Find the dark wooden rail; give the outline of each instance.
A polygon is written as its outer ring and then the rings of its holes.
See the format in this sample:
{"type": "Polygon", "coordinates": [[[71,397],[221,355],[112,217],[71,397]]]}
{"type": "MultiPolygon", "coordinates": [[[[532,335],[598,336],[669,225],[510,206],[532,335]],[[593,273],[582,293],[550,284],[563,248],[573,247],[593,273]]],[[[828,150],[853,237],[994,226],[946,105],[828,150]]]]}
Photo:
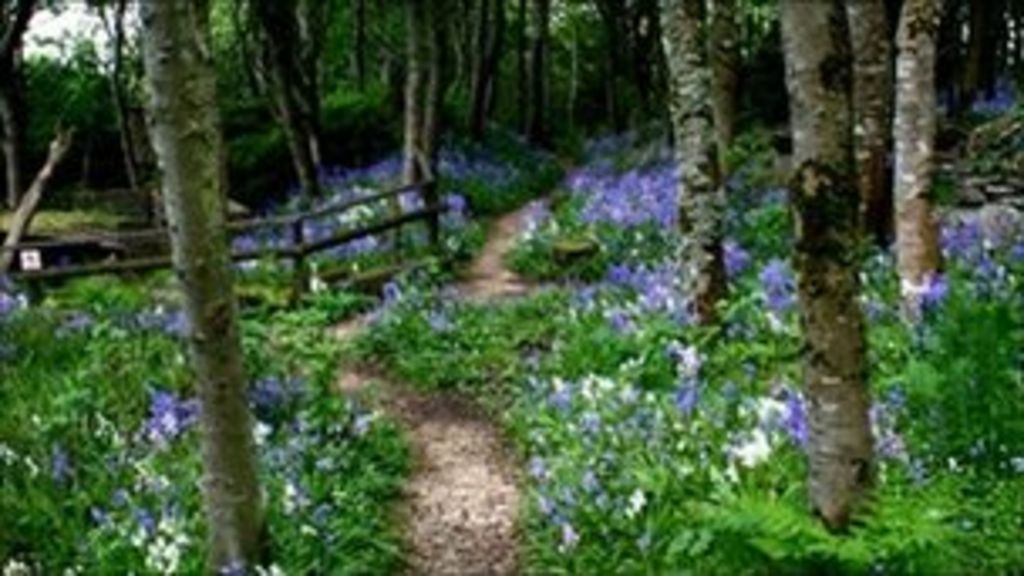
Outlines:
{"type": "MultiPolygon", "coordinates": [[[[266,258],[287,259],[293,261],[294,289],[300,294],[308,283],[307,258],[321,252],[364,238],[400,228],[408,224],[425,221],[428,227],[430,243],[436,247],[440,240],[440,217],[443,210],[438,198],[436,182],[427,168],[424,182],[392,189],[375,194],[293,214],[262,218],[255,218],[229,222],[227,228],[230,241],[238,236],[264,229],[281,229],[289,234],[290,246],[266,246],[248,250],[231,250],[231,259],[236,262],[255,260],[266,258]],[[408,213],[397,215],[357,228],[340,231],[327,238],[309,242],[305,237],[305,223],[418,191],[425,207],[408,213]]],[[[169,268],[172,264],[170,254],[157,256],[119,259],[97,263],[65,266],[44,266],[35,270],[19,270],[10,275],[16,281],[42,281],[105,274],[119,274],[169,268]]],[[[112,233],[81,235],[63,239],[23,242],[8,248],[1,249],[15,252],[16,260],[24,252],[72,248],[86,243],[118,249],[140,241],[166,241],[170,239],[166,229],[153,228],[142,230],[112,233]]]]}

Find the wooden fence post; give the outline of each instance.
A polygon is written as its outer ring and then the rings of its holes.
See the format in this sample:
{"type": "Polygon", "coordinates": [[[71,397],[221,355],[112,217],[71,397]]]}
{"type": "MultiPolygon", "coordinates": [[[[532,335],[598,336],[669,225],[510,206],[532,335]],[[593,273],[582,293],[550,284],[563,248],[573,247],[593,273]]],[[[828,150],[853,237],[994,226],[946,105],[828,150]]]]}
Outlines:
{"type": "Polygon", "coordinates": [[[417,160],[420,162],[421,188],[421,196],[427,209],[438,209],[428,216],[427,222],[429,237],[429,241],[435,249],[440,248],[441,234],[439,200],[440,202],[439,193],[436,177],[433,168],[427,158],[422,154],[418,154],[417,160]]]}
{"type": "Polygon", "coordinates": [[[432,179],[424,182],[422,193],[426,207],[429,209],[437,209],[429,215],[427,220],[429,235],[429,240],[432,246],[436,249],[440,247],[441,237],[441,229],[439,203],[439,198],[436,181],[432,179]]]}

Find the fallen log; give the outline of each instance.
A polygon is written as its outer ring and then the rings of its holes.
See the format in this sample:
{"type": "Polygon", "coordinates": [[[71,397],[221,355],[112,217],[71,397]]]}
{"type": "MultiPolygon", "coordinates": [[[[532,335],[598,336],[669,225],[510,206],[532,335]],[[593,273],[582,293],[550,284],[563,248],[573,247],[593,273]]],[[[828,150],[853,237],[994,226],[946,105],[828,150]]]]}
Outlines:
{"type": "Polygon", "coordinates": [[[15,248],[29,228],[46,188],[56,169],[70,148],[73,136],[73,130],[60,130],[50,145],[48,156],[46,161],[38,173],[35,179],[23,197],[10,222],[9,229],[0,252],[0,277],[8,274],[15,258],[16,252],[15,248]]]}

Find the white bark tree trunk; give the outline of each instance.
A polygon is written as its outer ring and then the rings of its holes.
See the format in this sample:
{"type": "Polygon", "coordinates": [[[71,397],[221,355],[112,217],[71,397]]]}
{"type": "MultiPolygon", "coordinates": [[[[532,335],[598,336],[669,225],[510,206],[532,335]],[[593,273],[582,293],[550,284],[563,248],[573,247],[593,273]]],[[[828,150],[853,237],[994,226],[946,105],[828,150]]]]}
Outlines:
{"type": "Polygon", "coordinates": [[[725,294],[725,277],[722,250],[724,195],[718,171],[718,157],[711,99],[711,72],[702,27],[702,0],[662,0],[662,35],[670,79],[669,103],[675,140],[675,149],[679,174],[680,223],[683,235],[678,261],[685,267],[686,292],[692,299],[697,322],[712,323],[716,317],[716,305],[725,294]]]}
{"type": "Polygon", "coordinates": [[[895,156],[895,205],[898,266],[904,294],[910,304],[922,290],[929,276],[939,269],[941,255],[938,244],[938,227],[933,214],[930,197],[934,167],[934,143],[937,129],[935,80],[936,44],[941,15],[941,6],[934,0],[907,0],[903,7],[898,32],[896,116],[894,126],[895,156]]]}
{"type": "Polygon", "coordinates": [[[795,269],[798,275],[799,308],[804,337],[803,376],[808,402],[809,494],[813,510],[833,530],[843,529],[873,484],[873,441],[870,429],[864,316],[860,305],[857,254],[861,236],[858,214],[859,198],[853,167],[851,102],[852,62],[846,18],[841,1],[783,0],[782,25],[794,150],[794,169],[791,191],[796,227],[795,269]]]}

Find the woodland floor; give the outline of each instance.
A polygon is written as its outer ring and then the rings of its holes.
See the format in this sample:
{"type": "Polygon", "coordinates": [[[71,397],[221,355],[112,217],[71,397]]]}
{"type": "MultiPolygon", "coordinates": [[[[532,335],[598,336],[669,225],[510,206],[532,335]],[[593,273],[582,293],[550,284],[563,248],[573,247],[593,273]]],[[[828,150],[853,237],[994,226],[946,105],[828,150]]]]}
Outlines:
{"type": "MultiPolygon", "coordinates": [[[[404,428],[413,451],[413,471],[404,491],[400,512],[404,522],[409,550],[407,573],[447,575],[502,575],[518,573],[520,480],[514,457],[504,444],[498,427],[468,401],[450,393],[420,393],[401,383],[392,382],[365,368],[346,366],[341,370],[338,387],[343,393],[374,397],[382,410],[404,428]]],[[[456,288],[469,299],[485,299],[519,295],[527,292],[531,286],[505,267],[503,257],[511,247],[526,215],[525,208],[501,217],[492,224],[486,245],[456,288]]],[[[359,317],[336,328],[335,337],[344,340],[362,328],[364,319],[359,317]]]]}

